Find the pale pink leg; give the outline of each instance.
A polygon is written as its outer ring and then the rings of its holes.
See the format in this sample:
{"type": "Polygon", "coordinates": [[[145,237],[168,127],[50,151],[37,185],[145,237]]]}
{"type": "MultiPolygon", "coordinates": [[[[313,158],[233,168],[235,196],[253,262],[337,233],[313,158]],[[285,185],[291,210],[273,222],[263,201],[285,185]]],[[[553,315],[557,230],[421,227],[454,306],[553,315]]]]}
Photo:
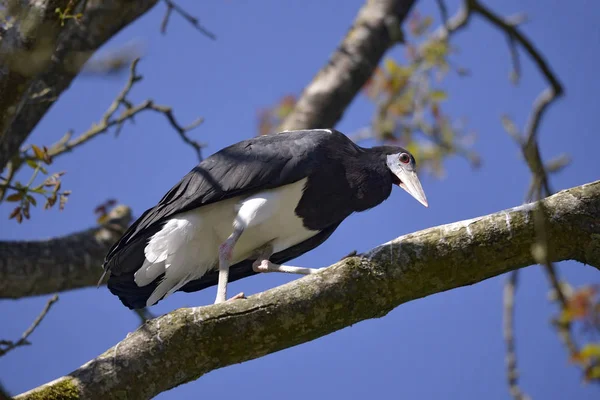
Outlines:
{"type": "Polygon", "coordinates": [[[239,229],[234,231],[226,241],[219,246],[219,274],[217,292],[215,303],[216,304],[226,301],[227,293],[227,288],[230,264],[233,251],[235,245],[243,230],[239,229]]]}
{"type": "Polygon", "coordinates": [[[264,259],[262,260],[256,260],[253,264],[253,270],[256,272],[266,273],[267,272],[279,272],[305,275],[317,273],[320,269],[298,267],[283,265],[272,264],[269,260],[264,259]]]}

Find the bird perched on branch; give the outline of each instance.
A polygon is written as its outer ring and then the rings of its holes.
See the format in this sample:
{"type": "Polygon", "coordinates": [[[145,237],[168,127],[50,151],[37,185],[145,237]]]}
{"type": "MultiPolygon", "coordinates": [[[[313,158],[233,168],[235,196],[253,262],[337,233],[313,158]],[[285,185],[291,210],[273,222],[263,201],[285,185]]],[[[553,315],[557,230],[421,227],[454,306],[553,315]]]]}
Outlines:
{"type": "Polygon", "coordinates": [[[186,175],[153,207],[132,224],[106,256],[103,268],[109,274],[108,287],[127,307],[135,309],[153,305],[176,291],[193,292],[217,284],[216,304],[227,300],[227,283],[261,272],[316,273],[317,269],[288,266],[282,264],[311,250],[323,243],[349,214],[372,208],[388,198],[394,185],[401,187],[424,205],[429,206],[415,170],[415,159],[407,150],[396,146],[360,147],[337,130],[316,129],[293,131],[253,138],[229,146],[208,157],[186,175]]]}

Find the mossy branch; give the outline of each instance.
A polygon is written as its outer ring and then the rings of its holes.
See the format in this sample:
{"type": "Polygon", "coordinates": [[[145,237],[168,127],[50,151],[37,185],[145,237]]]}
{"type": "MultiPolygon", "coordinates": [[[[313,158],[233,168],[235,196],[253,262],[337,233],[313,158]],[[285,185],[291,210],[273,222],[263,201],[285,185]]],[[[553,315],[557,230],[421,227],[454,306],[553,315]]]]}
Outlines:
{"type": "MultiPolygon", "coordinates": [[[[63,398],[107,399],[120,398],[147,399],[176,386],[196,379],[213,370],[253,359],[315,339],[366,319],[382,317],[401,304],[433,294],[476,283],[492,277],[536,263],[531,250],[536,241],[533,211],[537,204],[528,204],[485,216],[436,227],[399,237],[364,254],[346,258],[320,272],[242,300],[203,307],[182,308],[147,322],[112,348],[68,375],[16,397],[20,400],[50,398],[54,393],[67,391],[69,396],[63,398]]],[[[547,213],[548,256],[553,262],[571,259],[592,265],[600,270],[600,180],[592,183],[566,190],[541,201],[547,213]]]]}

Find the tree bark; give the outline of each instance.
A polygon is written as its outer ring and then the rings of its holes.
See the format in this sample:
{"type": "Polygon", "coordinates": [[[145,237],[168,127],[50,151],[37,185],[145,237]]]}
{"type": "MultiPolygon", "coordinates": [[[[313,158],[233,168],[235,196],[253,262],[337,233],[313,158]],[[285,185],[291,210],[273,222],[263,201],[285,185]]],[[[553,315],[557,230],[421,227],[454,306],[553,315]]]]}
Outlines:
{"type": "MultiPolygon", "coordinates": [[[[366,319],[382,317],[401,304],[433,294],[471,284],[536,263],[531,248],[536,243],[533,211],[537,204],[533,203],[477,218],[432,228],[400,237],[378,247],[363,255],[347,258],[317,273],[242,300],[203,307],[183,308],[149,321],[112,348],[68,375],[16,397],[21,400],[45,398],[78,399],[147,399],[176,386],[196,379],[212,370],[253,359],[315,339],[366,319]]],[[[547,218],[548,257],[552,261],[575,260],[600,268],[600,180],[558,193],[542,201],[547,218]]]]}
{"type": "Polygon", "coordinates": [[[46,294],[61,291],[96,285],[103,271],[100,267],[110,247],[120,237],[131,221],[131,210],[124,206],[117,206],[109,213],[107,222],[101,226],[78,232],[62,237],[39,241],[8,241],[0,242],[0,299],[15,299],[28,296],[46,294]]]}
{"type": "Polygon", "coordinates": [[[28,9],[8,30],[0,31],[0,171],[3,170],[41,119],[77,75],[85,63],[97,49],[126,26],[138,18],[155,5],[158,0],[90,0],[86,2],[76,1],[77,6],[68,12],[75,14],[80,11],[83,16],[78,22],[68,18],[63,26],[55,10],[66,11],[70,0],[29,0],[28,9]],[[81,10],[79,4],[85,4],[85,9],[81,10]]]}

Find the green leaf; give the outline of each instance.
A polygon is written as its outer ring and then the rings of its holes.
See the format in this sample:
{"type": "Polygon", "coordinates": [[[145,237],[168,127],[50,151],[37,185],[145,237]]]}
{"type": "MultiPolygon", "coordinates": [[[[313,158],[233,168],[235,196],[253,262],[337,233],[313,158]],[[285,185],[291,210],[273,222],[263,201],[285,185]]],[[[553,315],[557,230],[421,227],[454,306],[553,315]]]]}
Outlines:
{"type": "Polygon", "coordinates": [[[29,191],[35,193],[40,194],[44,194],[45,192],[42,185],[39,185],[33,188],[30,188],[29,191]]]}
{"type": "Polygon", "coordinates": [[[33,169],[34,169],[38,168],[38,164],[34,161],[30,159],[27,159],[26,162],[27,165],[33,169]]]}
{"type": "Polygon", "coordinates": [[[587,344],[581,349],[580,354],[585,358],[590,358],[595,357],[600,358],[600,343],[590,343],[592,344],[587,344]]]}
{"type": "Polygon", "coordinates": [[[448,96],[446,92],[442,90],[433,90],[429,93],[429,97],[431,101],[438,102],[442,101],[447,100],[448,96]]]}
{"type": "Polygon", "coordinates": [[[46,159],[45,158],[45,155],[43,151],[37,146],[36,145],[32,145],[32,148],[35,155],[37,159],[42,160],[46,159]]]}
{"type": "Polygon", "coordinates": [[[37,201],[36,200],[33,196],[29,195],[26,195],[26,197],[29,202],[30,203],[35,207],[37,205],[37,201]]]}

